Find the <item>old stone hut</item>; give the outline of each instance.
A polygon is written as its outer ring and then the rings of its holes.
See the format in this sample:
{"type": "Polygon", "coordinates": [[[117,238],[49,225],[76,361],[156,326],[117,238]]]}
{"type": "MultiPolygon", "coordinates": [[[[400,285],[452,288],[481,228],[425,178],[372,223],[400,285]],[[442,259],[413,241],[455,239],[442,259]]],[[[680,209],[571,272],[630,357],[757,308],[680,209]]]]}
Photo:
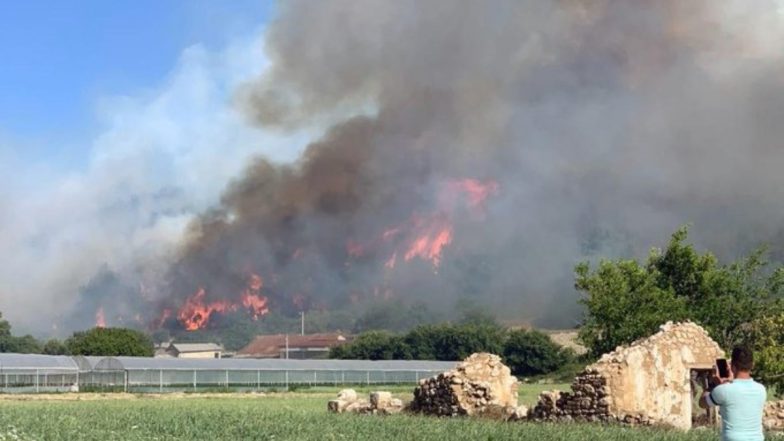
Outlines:
{"type": "MultiPolygon", "coordinates": [[[[692,428],[693,421],[701,419],[701,411],[696,408],[695,398],[701,389],[698,385],[700,376],[705,375],[712,369],[716,359],[725,355],[716,342],[711,339],[703,328],[691,322],[671,323],[660,326],[660,331],[652,336],[606,354],[597,362],[589,366],[574,379],[571,392],[544,392],[529,416],[533,419],[561,421],[565,420],[616,421],[637,424],[662,424],[684,429],[692,428]]],[[[710,415],[705,414],[704,418],[710,421],[710,415]]]]}

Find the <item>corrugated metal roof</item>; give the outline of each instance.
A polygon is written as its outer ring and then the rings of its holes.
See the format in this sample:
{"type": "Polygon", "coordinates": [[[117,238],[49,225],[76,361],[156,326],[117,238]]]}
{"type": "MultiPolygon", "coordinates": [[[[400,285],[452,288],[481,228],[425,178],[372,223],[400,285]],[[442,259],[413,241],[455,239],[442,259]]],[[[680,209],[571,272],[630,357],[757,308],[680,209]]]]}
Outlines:
{"type": "Polygon", "coordinates": [[[222,351],[223,347],[217,344],[213,343],[173,343],[170,347],[174,348],[177,352],[181,353],[196,352],[201,352],[222,351]]]}
{"type": "Polygon", "coordinates": [[[323,334],[314,334],[302,335],[294,334],[288,335],[284,334],[264,335],[257,336],[247,345],[237,352],[237,356],[244,357],[274,358],[279,356],[282,349],[286,347],[288,339],[288,346],[290,349],[305,348],[331,348],[347,342],[347,338],[340,334],[323,334]]]}
{"type": "Polygon", "coordinates": [[[377,361],[363,360],[309,360],[277,359],[237,359],[233,358],[215,359],[200,359],[128,357],[108,357],[96,364],[96,370],[148,370],[152,369],[175,370],[183,369],[188,370],[346,370],[371,371],[375,370],[396,371],[444,371],[453,368],[458,362],[427,361],[413,360],[381,360],[377,361]]]}
{"type": "Polygon", "coordinates": [[[0,370],[29,369],[61,371],[66,370],[79,370],[78,366],[72,358],[68,356],[58,356],[35,354],[24,354],[0,353],[0,370]]]}

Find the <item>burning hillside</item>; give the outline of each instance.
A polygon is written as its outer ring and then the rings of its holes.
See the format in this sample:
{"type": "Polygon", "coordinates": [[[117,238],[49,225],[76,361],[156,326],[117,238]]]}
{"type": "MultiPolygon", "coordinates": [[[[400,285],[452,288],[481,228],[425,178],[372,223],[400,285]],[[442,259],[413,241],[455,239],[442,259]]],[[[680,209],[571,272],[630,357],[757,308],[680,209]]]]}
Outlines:
{"type": "Polygon", "coordinates": [[[683,223],[695,222],[696,242],[725,255],[769,239],[780,249],[782,215],[777,208],[784,152],[780,147],[782,102],[780,35],[784,30],[774,2],[663,1],[644,7],[624,1],[530,1],[466,2],[455,8],[452,1],[293,1],[284,3],[265,36],[269,67],[236,91],[236,103],[251,123],[265,130],[286,132],[302,128],[315,132],[298,160],[286,163],[258,157],[227,188],[217,204],[193,218],[174,256],[163,265],[139,264],[130,268],[111,268],[112,277],[100,273],[82,292],[80,322],[91,322],[99,310],[106,325],[137,323],[142,327],[196,330],[220,325],[219,316],[235,315],[262,321],[274,313],[294,317],[302,310],[326,311],[383,299],[449,308],[459,299],[470,298],[523,320],[562,326],[573,325],[578,315],[571,270],[576,261],[604,256],[639,255],[683,223]]]}

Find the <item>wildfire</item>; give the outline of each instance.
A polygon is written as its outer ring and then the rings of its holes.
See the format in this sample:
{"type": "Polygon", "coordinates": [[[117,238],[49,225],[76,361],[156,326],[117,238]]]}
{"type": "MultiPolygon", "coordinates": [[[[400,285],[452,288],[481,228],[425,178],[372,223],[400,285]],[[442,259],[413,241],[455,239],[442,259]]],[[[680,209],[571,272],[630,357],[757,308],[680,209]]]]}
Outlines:
{"type": "Polygon", "coordinates": [[[209,322],[213,313],[220,313],[237,311],[241,307],[247,310],[254,320],[269,312],[267,305],[267,298],[260,294],[263,287],[263,279],[255,274],[251,274],[247,287],[241,294],[238,302],[232,302],[228,300],[217,300],[209,303],[205,303],[206,292],[204,288],[200,288],[197,292],[188,298],[178,312],[177,317],[187,331],[192,331],[205,328],[209,322]]]}
{"type": "Polygon", "coordinates": [[[431,261],[436,268],[440,265],[443,248],[452,241],[453,232],[451,224],[437,225],[429,231],[416,237],[410,244],[404,256],[404,261],[409,261],[416,257],[431,261]]]}
{"type": "MultiPolygon", "coordinates": [[[[405,220],[381,227],[374,235],[357,240],[353,238],[345,241],[345,252],[349,259],[361,258],[368,261],[377,256],[383,256],[379,262],[390,273],[405,262],[420,260],[430,263],[437,272],[443,260],[444,250],[455,240],[455,222],[466,213],[466,208],[478,219],[483,217],[486,201],[499,192],[499,184],[492,180],[483,180],[471,178],[441,181],[432,210],[412,214],[405,220]]],[[[210,301],[204,288],[200,288],[177,309],[164,309],[158,323],[159,328],[171,317],[176,317],[185,329],[191,331],[207,327],[214,314],[241,311],[246,311],[255,321],[269,312],[269,300],[263,293],[265,282],[260,275],[250,273],[250,268],[246,288],[221,299],[210,301]]],[[[294,305],[303,311],[309,295],[288,293],[294,305]]],[[[291,261],[303,259],[306,248],[294,248],[289,255],[291,261]]],[[[393,294],[390,288],[376,288],[374,296],[386,298],[393,294]]],[[[274,286],[278,284],[278,275],[272,271],[266,281],[274,286]]],[[[96,326],[104,326],[103,309],[96,314],[96,326]]],[[[358,293],[350,293],[351,302],[357,302],[362,296],[358,293]]]]}
{"type": "Polygon", "coordinates": [[[103,307],[99,307],[95,315],[95,327],[100,328],[105,328],[106,326],[105,316],[103,307]]]}
{"type": "Polygon", "coordinates": [[[263,281],[261,277],[255,274],[252,274],[246,290],[242,293],[241,300],[243,306],[249,310],[253,319],[256,320],[261,316],[269,312],[267,305],[267,298],[260,295],[260,293],[263,287],[263,281]]]}
{"type": "Polygon", "coordinates": [[[178,318],[187,331],[191,331],[203,328],[208,324],[211,316],[214,312],[224,312],[230,309],[232,305],[228,301],[222,300],[207,303],[203,302],[206,295],[204,288],[200,288],[196,293],[187,298],[185,302],[178,312],[178,318]]]}
{"type": "Polygon", "coordinates": [[[494,181],[487,181],[483,182],[479,180],[470,178],[450,181],[447,187],[460,193],[466,197],[468,205],[473,208],[481,207],[489,196],[497,193],[500,185],[494,181]]]}

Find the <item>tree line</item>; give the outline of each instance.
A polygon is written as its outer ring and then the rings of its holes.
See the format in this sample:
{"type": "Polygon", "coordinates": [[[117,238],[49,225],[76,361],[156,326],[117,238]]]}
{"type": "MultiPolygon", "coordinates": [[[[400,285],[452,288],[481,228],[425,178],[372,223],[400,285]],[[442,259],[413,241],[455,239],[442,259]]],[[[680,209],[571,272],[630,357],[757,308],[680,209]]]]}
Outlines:
{"type": "Polygon", "coordinates": [[[535,376],[553,373],[574,364],[576,357],[573,351],[559,346],[547,335],[539,331],[522,329],[516,330],[507,330],[497,325],[485,323],[475,323],[461,324],[420,325],[403,334],[398,334],[385,331],[370,331],[361,334],[350,343],[333,348],[330,353],[330,358],[380,360],[403,359],[454,361],[461,360],[476,352],[488,352],[502,355],[506,363],[517,376],[535,376]]]}
{"type": "Polygon", "coordinates": [[[11,326],[7,320],[3,320],[0,312],[0,352],[7,353],[26,353],[56,355],[87,355],[110,356],[152,356],[154,351],[152,339],[146,334],[137,330],[122,328],[95,328],[85,331],[76,332],[65,340],[51,339],[45,342],[41,342],[30,335],[16,336],[12,334],[11,326]]]}

